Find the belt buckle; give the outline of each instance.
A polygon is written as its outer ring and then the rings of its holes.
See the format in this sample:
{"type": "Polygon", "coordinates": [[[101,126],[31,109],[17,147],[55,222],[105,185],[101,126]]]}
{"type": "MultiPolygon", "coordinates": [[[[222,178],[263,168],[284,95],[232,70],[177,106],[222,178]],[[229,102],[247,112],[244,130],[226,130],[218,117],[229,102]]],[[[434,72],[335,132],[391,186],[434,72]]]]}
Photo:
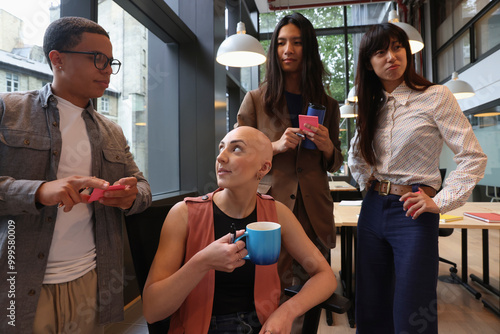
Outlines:
{"type": "Polygon", "coordinates": [[[380,182],[379,191],[379,195],[383,196],[387,196],[390,192],[391,182],[388,180],[381,180],[383,181],[378,181],[380,182]],[[382,185],[385,184],[386,184],[386,191],[384,192],[382,192],[382,185]]]}

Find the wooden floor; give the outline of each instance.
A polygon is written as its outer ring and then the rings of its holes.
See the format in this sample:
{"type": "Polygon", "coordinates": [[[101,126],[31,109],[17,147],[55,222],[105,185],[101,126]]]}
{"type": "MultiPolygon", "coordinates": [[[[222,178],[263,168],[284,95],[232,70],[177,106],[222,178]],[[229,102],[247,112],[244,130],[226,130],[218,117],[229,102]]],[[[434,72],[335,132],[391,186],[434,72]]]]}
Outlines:
{"type": "MultiPolygon", "coordinates": [[[[482,303],[478,300],[461,285],[446,283],[438,281],[438,302],[439,333],[444,334],[500,334],[500,318],[484,307],[482,303]]],[[[140,300],[127,307],[124,323],[114,324],[106,327],[105,334],[147,334],[146,322],[142,316],[142,305],[140,300]]],[[[469,258],[469,274],[473,273],[482,278],[482,239],[480,230],[469,230],[468,234],[469,258]]],[[[500,275],[500,230],[494,230],[489,232],[490,253],[490,285],[500,289],[499,279],[500,275]]],[[[440,237],[440,256],[457,263],[460,276],[461,250],[461,230],[456,229],[450,237],[440,237]]],[[[355,333],[355,328],[349,327],[346,315],[340,315],[334,314],[334,326],[328,326],[323,313],[318,334],[334,334],[355,333]]],[[[471,283],[483,296],[483,298],[500,308],[500,299],[493,295],[476,284],[471,283]]],[[[332,264],[338,279],[338,271],[340,267],[340,249],[338,247],[332,251],[332,264]]],[[[448,275],[450,266],[440,262],[439,275],[448,275]]]]}

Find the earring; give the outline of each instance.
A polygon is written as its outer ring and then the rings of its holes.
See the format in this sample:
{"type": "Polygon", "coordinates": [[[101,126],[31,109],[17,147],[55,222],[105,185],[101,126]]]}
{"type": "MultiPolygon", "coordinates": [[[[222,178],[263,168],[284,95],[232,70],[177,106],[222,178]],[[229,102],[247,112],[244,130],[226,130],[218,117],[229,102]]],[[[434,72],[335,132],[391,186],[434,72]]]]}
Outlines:
{"type": "Polygon", "coordinates": [[[60,66],[57,68],[62,69],[62,67],[60,66]]]}

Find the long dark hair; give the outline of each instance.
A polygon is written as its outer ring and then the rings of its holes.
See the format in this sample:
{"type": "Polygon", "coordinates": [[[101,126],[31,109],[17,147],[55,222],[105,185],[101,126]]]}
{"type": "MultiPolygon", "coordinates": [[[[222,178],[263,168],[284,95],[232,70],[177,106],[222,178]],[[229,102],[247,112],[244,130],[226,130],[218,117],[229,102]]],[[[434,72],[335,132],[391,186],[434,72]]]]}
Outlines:
{"type": "Polygon", "coordinates": [[[270,45],[267,56],[266,75],[263,84],[266,88],[264,98],[266,113],[273,117],[274,110],[281,111],[286,104],[285,94],[285,80],[277,50],[277,41],[279,33],[282,27],[288,24],[293,24],[299,28],[301,32],[301,36],[303,52],[302,60],[301,93],[304,103],[303,108],[309,103],[317,103],[326,104],[326,93],[323,84],[323,76],[329,75],[320,59],[318,44],[315,31],[310,21],[299,13],[293,13],[282,18],[276,26],[272,36],[270,45]]]}
{"type": "Polygon", "coordinates": [[[366,162],[371,166],[375,165],[376,161],[375,155],[373,149],[373,144],[376,128],[380,115],[380,111],[385,102],[384,88],[378,77],[371,67],[370,59],[376,51],[388,49],[392,38],[397,40],[406,49],[407,66],[403,75],[404,81],[409,88],[419,91],[423,91],[434,84],[416,73],[414,67],[413,60],[407,34],[402,29],[391,23],[381,23],[373,26],[362,38],[359,49],[359,55],[355,83],[358,100],[358,114],[356,126],[358,138],[355,144],[366,162]]]}

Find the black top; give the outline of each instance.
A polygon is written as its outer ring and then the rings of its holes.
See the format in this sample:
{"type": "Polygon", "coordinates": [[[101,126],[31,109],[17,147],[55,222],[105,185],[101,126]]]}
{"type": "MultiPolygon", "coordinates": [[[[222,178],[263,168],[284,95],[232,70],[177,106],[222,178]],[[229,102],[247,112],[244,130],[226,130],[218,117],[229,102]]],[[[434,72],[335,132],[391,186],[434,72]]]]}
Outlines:
{"type": "MultiPolygon", "coordinates": [[[[212,315],[221,315],[239,312],[247,312],[255,310],[254,301],[254,288],[255,266],[250,260],[245,260],[245,265],[236,269],[231,273],[215,271],[215,290],[212,315]]],[[[234,223],[237,230],[245,229],[247,224],[257,221],[257,215],[256,208],[247,218],[238,219],[232,218],[222,212],[213,202],[215,240],[220,238],[229,233],[231,224],[234,223]]]]}
{"type": "Polygon", "coordinates": [[[302,96],[303,95],[290,93],[285,91],[285,95],[292,125],[292,127],[297,128],[299,127],[299,124],[298,115],[302,113],[303,102],[302,100],[302,96]]]}

